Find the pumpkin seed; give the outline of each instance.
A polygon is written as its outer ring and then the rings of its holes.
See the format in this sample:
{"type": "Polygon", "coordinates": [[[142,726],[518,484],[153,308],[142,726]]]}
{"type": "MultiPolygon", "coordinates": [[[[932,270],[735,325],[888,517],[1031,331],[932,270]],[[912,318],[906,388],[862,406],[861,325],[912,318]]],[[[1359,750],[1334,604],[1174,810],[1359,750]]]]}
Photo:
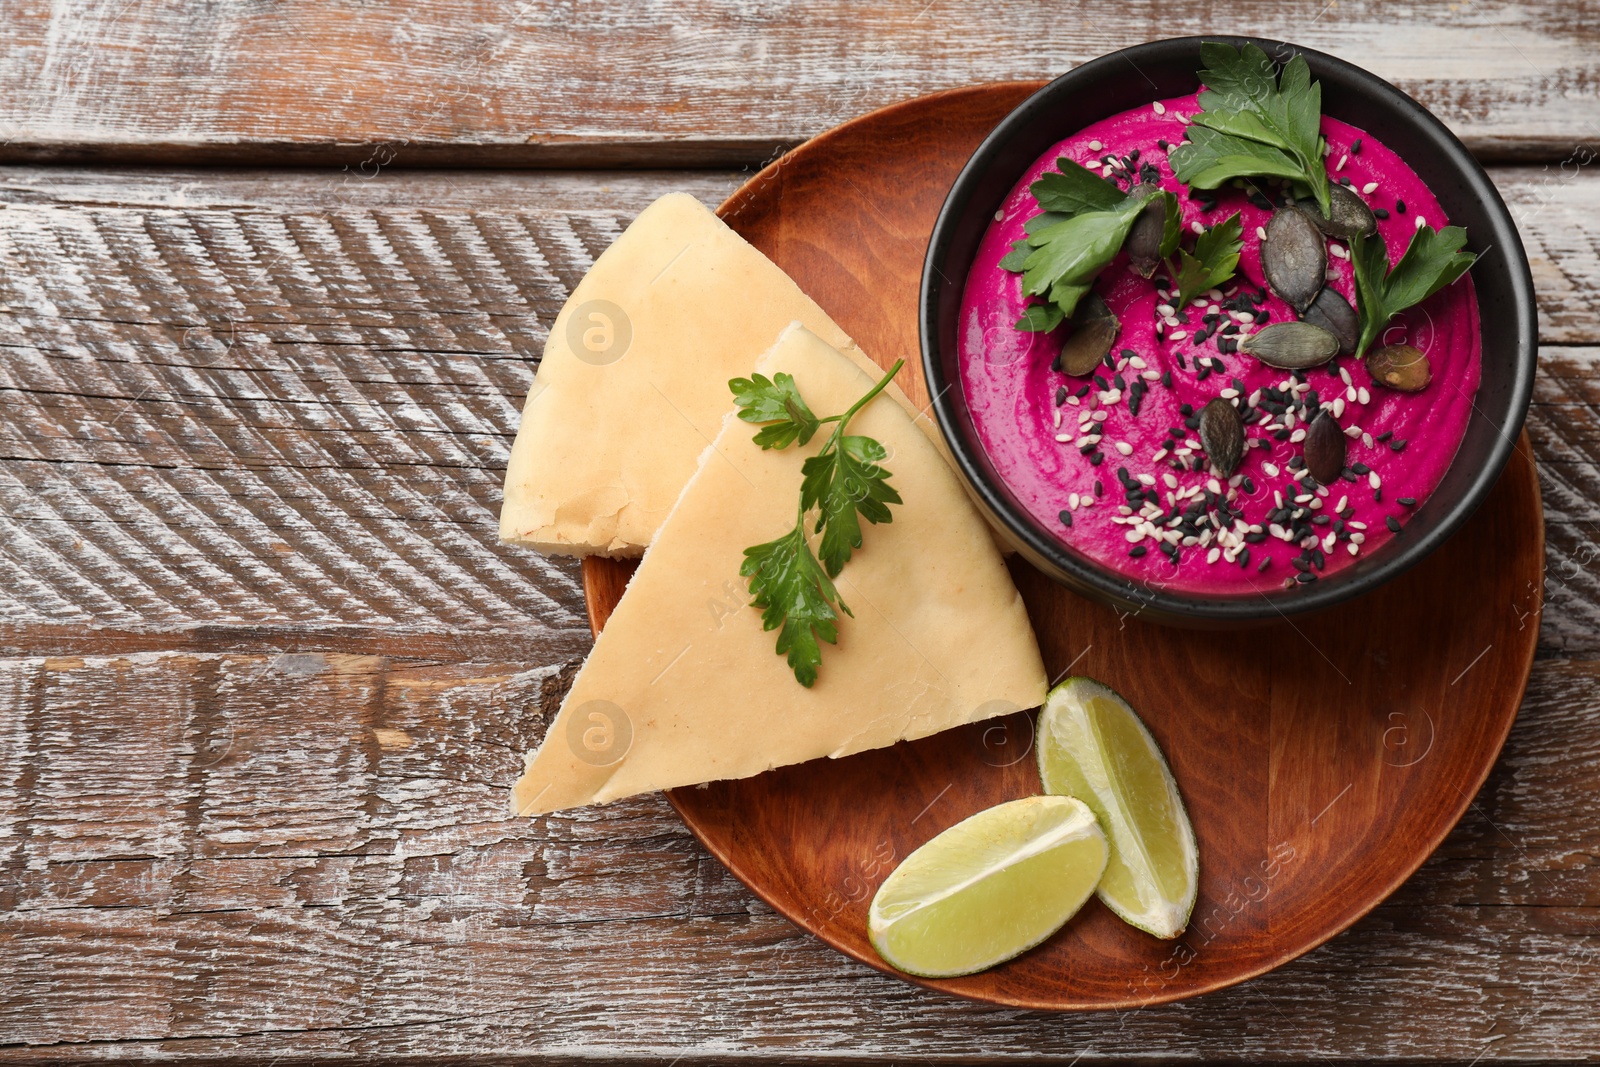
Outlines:
{"type": "Polygon", "coordinates": [[[1344,468],[1346,453],[1346,436],[1335,419],[1325,411],[1318,414],[1308,429],[1304,444],[1304,457],[1306,468],[1318,484],[1331,485],[1339,478],[1344,468]]]}
{"type": "Polygon", "coordinates": [[[1244,426],[1239,412],[1228,400],[1216,398],[1205,405],[1200,414],[1199,427],[1200,442],[1211,462],[1222,477],[1229,477],[1236,471],[1242,457],[1244,441],[1244,426]]]}
{"type": "Polygon", "coordinates": [[[1376,383],[1401,392],[1418,392],[1431,381],[1431,368],[1427,357],[1416,348],[1402,343],[1380,347],[1367,355],[1367,367],[1376,383]]]}
{"type": "Polygon", "coordinates": [[[1239,350],[1272,367],[1289,370],[1310,368],[1325,363],[1339,353],[1340,340],[1326,329],[1304,321],[1288,321],[1271,324],[1243,339],[1239,344],[1239,350]]]}
{"type": "Polygon", "coordinates": [[[1268,284],[1279,297],[1303,314],[1326,283],[1327,258],[1325,238],[1309,214],[1299,208],[1287,207],[1275,211],[1267,227],[1266,237],[1261,246],[1261,263],[1268,284]]]}
{"type": "Polygon", "coordinates": [[[1302,316],[1303,320],[1326,330],[1338,338],[1340,354],[1353,354],[1359,338],[1359,316],[1347,300],[1332,288],[1325,286],[1302,316]]]}
{"type": "Polygon", "coordinates": [[[1142,277],[1149,278],[1160,263],[1160,248],[1165,229],[1166,213],[1166,201],[1158,196],[1152,196],[1137,216],[1124,245],[1128,253],[1130,264],[1142,277]]]}
{"type": "Polygon", "coordinates": [[[1324,217],[1314,202],[1304,202],[1299,205],[1323,233],[1337,237],[1346,238],[1374,233],[1376,228],[1376,219],[1371,210],[1358,194],[1343,185],[1331,184],[1330,189],[1330,213],[1324,217]]]}
{"type": "Polygon", "coordinates": [[[1119,328],[1119,321],[1099,295],[1091,292],[1081,300],[1070,321],[1071,331],[1055,362],[1055,369],[1073,376],[1083,376],[1092,373],[1112,347],[1119,328]]]}

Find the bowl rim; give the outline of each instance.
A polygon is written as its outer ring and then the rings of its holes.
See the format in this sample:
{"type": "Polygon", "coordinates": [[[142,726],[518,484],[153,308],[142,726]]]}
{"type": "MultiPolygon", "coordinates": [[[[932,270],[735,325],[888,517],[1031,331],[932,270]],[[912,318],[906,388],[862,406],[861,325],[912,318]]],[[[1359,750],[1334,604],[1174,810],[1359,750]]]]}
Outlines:
{"type": "MultiPolygon", "coordinates": [[[[925,255],[919,295],[918,322],[923,371],[936,420],[970,495],[1020,554],[1053,579],[1113,605],[1166,622],[1250,623],[1321,611],[1375,589],[1419,563],[1452,536],[1491,492],[1517,444],[1529,407],[1537,361],[1537,316],[1531,269],[1515,223],[1491,179],[1461,141],[1431,112],[1385,79],[1338,57],[1288,42],[1254,36],[1207,34],[1159,39],[1113,51],[1082,64],[1047,83],[1011,111],[984,139],[958,174],[936,218],[925,255]],[[988,177],[995,157],[1017,136],[1056,115],[1073,113],[1063,102],[1093,87],[1115,67],[1143,60],[1164,65],[1191,51],[1196,71],[1200,43],[1255,44],[1273,55],[1303,55],[1318,79],[1333,73],[1428,132],[1466,188],[1465,195],[1479,199],[1490,218],[1490,233],[1474,235],[1473,245],[1500,251],[1516,319],[1508,413],[1484,463],[1464,489],[1418,536],[1372,570],[1349,581],[1330,581],[1294,591],[1293,595],[1247,594],[1208,595],[1159,589],[1121,574],[1085,554],[1069,550],[990,477],[963,437],[964,404],[958,411],[956,394],[962,387],[943,372],[939,334],[940,303],[948,291],[960,299],[969,266],[951,278],[940,269],[954,233],[980,183],[988,177]]],[[[1070,120],[1062,125],[1061,138],[1082,127],[1070,120]]]]}

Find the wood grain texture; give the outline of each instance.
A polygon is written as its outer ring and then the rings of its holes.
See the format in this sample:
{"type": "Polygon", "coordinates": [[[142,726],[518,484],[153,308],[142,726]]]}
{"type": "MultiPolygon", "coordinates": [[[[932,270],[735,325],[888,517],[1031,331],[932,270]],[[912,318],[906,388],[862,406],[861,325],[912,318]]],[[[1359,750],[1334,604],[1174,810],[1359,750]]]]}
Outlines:
{"type": "Polygon", "coordinates": [[[493,1062],[566,1062],[595,1057],[721,1062],[765,1052],[803,1063],[870,1054],[886,1058],[1109,1061],[1181,1058],[1321,1062],[1332,1052],[1381,1062],[1573,1060],[1600,1046],[1600,878],[1595,869],[1600,670],[1594,663],[1540,662],[1502,760],[1442,848],[1395,896],[1347,934],[1265,978],[1194,1002],[1095,1019],[991,1009],[914,989],[844,959],[772,914],[699,848],[660,796],[526,822],[504,819],[507,790],[524,747],[538,743],[563,685],[560,670],[499,661],[433,665],[374,656],[174,653],[131,656],[0,659],[0,936],[8,960],[0,997],[0,1058],[11,1063],[127,1055],[271,1063],[274,1057],[460,1055],[493,1062]]]}
{"type": "MultiPolygon", "coordinates": [[[[532,640],[556,659],[579,658],[589,643],[575,566],[496,543],[501,472],[547,325],[594,256],[653,197],[676,188],[719,203],[741,180],[736,172],[611,174],[390,172],[368,180],[335,172],[71,171],[0,167],[0,398],[0,548],[16,575],[0,586],[0,650],[63,653],[187,649],[382,651],[402,655],[517,658],[532,640]]],[[[1530,424],[1551,506],[1542,644],[1548,654],[1600,651],[1599,526],[1592,512],[1600,435],[1593,384],[1600,332],[1591,297],[1600,280],[1600,171],[1508,167],[1495,174],[1519,216],[1540,286],[1543,372],[1530,424]]]]}
{"type": "Polygon", "coordinates": [[[394,165],[752,163],[873,107],[976,81],[1046,79],[1091,58],[1146,39],[1200,33],[1252,33],[1302,43],[1362,64],[1420,99],[1486,157],[1561,160],[1600,144],[1600,9],[1593,0],[1525,5],[1357,0],[1309,6],[1284,0],[1176,5],[1145,0],[1043,6],[1024,0],[899,0],[873,5],[726,0],[585,4],[540,0],[447,0],[433,4],[221,1],[198,6],[131,0],[21,0],[7,11],[7,42],[0,56],[0,158],[394,165]]]}

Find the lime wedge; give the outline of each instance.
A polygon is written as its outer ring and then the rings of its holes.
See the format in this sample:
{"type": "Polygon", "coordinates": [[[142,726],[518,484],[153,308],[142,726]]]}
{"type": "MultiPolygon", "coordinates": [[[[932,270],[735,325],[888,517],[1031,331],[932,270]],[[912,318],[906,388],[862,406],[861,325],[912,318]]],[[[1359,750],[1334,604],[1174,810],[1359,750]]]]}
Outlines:
{"type": "Polygon", "coordinates": [[[1178,789],[1159,747],[1130,705],[1113,690],[1091,679],[1074,676],[1051,690],[1038,721],[1037,757],[1046,792],[1080,798],[1092,808],[1109,839],[1112,853],[1096,894],[1124,921],[1159,938],[1175,938],[1186,928],[1197,895],[1198,855],[1194,834],[1178,789]]]}
{"type": "Polygon", "coordinates": [[[1092,893],[1107,863],[1108,848],[1091,809],[1071,797],[1036,796],[1009,802],[984,810],[956,824],[912,852],[885,880],[870,905],[868,937],[881,956],[897,969],[925,977],[948,977],[974,973],[1008,960],[1045,940],[1075,914],[1092,893]]]}

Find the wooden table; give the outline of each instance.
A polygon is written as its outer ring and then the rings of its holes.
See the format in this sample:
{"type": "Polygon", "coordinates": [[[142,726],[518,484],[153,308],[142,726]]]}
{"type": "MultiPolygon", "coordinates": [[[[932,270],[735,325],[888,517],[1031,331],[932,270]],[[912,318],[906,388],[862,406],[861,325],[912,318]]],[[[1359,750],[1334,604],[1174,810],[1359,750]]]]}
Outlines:
{"type": "Polygon", "coordinates": [[[1600,717],[1600,304],[1600,3],[1382,5],[1375,2],[1036,5],[1025,0],[783,3],[283,3],[24,0],[9,7],[0,66],[0,793],[0,1058],[251,1059],[446,1055],[510,1061],[948,1060],[1559,1061],[1600,1058],[1600,717]],[[971,81],[1042,77],[1133,40],[1208,31],[1261,33],[1324,48],[1391,78],[1436,111],[1482,156],[1519,220],[1540,291],[1541,367],[1530,424],[1546,495],[1548,574],[1539,663],[1501,763],[1450,840],[1400,892],[1344,936],[1269,976],[1198,1001],[1115,1016],[1050,1016],[985,1008],[912,988],[838,956],[771,913],[702,851],[658,796],[521,823],[503,818],[508,787],[590,644],[575,565],[496,544],[500,476],[548,323],[594,257],[650,199],[676,189],[716,203],[776,150],[876,105],[971,81]]]}

